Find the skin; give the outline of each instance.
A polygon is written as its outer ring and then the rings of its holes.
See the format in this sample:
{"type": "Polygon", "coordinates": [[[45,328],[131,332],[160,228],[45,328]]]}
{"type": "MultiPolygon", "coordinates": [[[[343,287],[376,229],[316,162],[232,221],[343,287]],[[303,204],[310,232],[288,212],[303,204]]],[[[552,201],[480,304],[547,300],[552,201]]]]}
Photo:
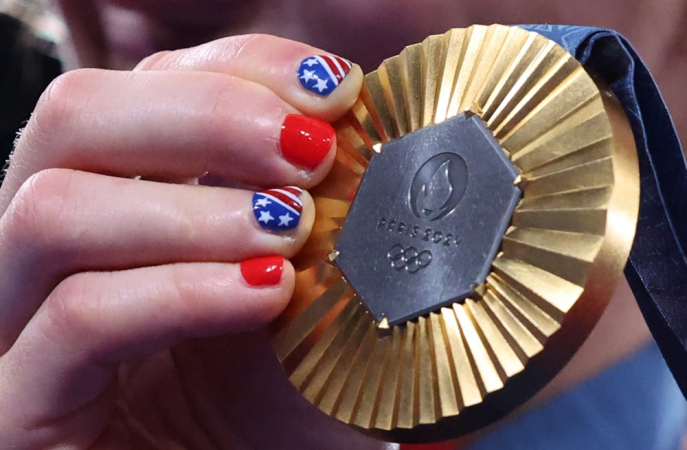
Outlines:
{"type": "MultiPolygon", "coordinates": [[[[278,143],[280,126],[287,114],[300,113],[326,121],[336,120],[353,104],[362,83],[362,71],[357,65],[332,95],[323,99],[301,89],[293,72],[303,58],[324,52],[318,46],[356,61],[369,71],[382,59],[431,34],[476,22],[572,22],[617,27],[635,41],[662,83],[680,127],[686,124],[676,78],[684,59],[677,59],[686,5],[678,0],[662,0],[648,12],[646,2],[598,1],[559,2],[525,1],[515,4],[493,0],[474,2],[367,0],[288,1],[196,0],[120,0],[113,2],[62,0],[60,4],[72,34],[72,66],[102,68],[74,70],[60,77],[47,89],[17,144],[15,155],[0,193],[0,419],[0,441],[18,449],[148,449],[165,448],[300,449],[380,449],[393,447],[361,436],[315,410],[290,387],[268,345],[262,328],[284,308],[293,289],[294,271],[287,261],[279,285],[260,288],[248,286],[239,274],[238,262],[268,254],[294,255],[307,238],[315,214],[311,198],[304,193],[304,211],[299,228],[289,235],[277,236],[262,231],[252,216],[249,187],[314,186],[325,176],[332,163],[333,152],[313,171],[292,165],[281,156],[278,143]],[[222,180],[223,187],[202,186],[197,183],[208,172],[222,180]],[[250,34],[267,32],[293,40],[250,34]]],[[[544,401],[636,351],[650,338],[627,285],[621,283],[598,327],[570,364],[532,404],[544,401]]]]}

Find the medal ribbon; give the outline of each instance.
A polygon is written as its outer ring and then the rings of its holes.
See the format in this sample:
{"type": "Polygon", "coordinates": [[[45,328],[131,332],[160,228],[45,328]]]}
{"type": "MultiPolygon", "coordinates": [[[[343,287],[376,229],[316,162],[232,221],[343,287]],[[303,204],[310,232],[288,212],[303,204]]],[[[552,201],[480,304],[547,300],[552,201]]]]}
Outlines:
{"type": "Polygon", "coordinates": [[[519,25],[525,29],[536,32],[558,43],[577,58],[591,72],[602,77],[619,100],[629,120],[636,141],[639,161],[641,197],[637,232],[625,273],[627,279],[648,325],[683,394],[687,396],[687,252],[687,164],[673,123],[664,101],[652,76],[628,41],[615,30],[575,26],[543,25],[519,25]]]}

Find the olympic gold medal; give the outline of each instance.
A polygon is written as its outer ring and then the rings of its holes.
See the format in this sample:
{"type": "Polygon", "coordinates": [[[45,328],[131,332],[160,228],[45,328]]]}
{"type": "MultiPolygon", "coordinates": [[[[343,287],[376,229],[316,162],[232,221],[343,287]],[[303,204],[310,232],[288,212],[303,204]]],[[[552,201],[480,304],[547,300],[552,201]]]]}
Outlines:
{"type": "Polygon", "coordinates": [[[628,258],[636,227],[639,201],[639,181],[635,141],[618,101],[568,52],[544,36],[515,27],[495,25],[455,29],[408,47],[366,76],[361,96],[345,118],[337,123],[337,158],[330,175],[311,192],[318,210],[311,237],[294,261],[297,272],[295,293],[288,309],[272,324],[272,341],[277,354],[293,385],[320,410],[370,435],[394,442],[429,442],[457,437],[485,426],[513,411],[549,382],[579,348],[603,312],[628,258]]]}

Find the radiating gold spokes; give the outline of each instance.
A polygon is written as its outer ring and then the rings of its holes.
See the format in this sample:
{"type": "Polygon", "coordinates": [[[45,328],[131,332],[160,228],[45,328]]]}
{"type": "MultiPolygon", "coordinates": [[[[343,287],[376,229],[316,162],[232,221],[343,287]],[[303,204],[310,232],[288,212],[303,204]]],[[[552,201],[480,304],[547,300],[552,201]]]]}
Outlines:
{"type": "Polygon", "coordinates": [[[338,153],[332,172],[324,182],[312,190],[318,213],[310,240],[296,257],[297,285],[291,305],[272,326],[274,347],[293,384],[316,406],[340,420],[387,439],[399,441],[420,441],[454,437],[489,423],[518,406],[544,385],[578,348],[602,312],[629,253],[637,217],[639,193],[637,164],[632,134],[617,102],[606,92],[602,92],[582,66],[561,47],[538,34],[514,27],[496,25],[455,29],[404,49],[399,55],[385,60],[378,70],[367,75],[360,99],[337,125],[338,153]],[[368,162],[383,143],[468,110],[479,115],[522,174],[518,183],[523,193],[482,294],[381,333],[331,260],[331,254],[368,162]]]}

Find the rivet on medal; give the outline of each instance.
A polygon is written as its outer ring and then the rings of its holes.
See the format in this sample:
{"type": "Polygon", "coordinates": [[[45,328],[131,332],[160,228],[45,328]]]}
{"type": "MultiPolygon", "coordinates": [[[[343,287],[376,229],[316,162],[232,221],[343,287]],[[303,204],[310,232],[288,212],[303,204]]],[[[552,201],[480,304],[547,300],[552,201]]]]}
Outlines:
{"type": "Polygon", "coordinates": [[[476,26],[430,37],[383,62],[377,70],[366,75],[360,99],[337,124],[337,157],[329,176],[311,191],[317,213],[311,237],[293,261],[297,271],[295,292],[289,307],[271,326],[273,347],[293,385],[320,410],[372,436],[395,442],[428,442],[457,437],[493,423],[522,405],[556,375],[582,344],[606,307],[629,255],[635,233],[639,204],[639,178],[634,136],[616,98],[565,49],[541,35],[514,26],[476,26]]]}

